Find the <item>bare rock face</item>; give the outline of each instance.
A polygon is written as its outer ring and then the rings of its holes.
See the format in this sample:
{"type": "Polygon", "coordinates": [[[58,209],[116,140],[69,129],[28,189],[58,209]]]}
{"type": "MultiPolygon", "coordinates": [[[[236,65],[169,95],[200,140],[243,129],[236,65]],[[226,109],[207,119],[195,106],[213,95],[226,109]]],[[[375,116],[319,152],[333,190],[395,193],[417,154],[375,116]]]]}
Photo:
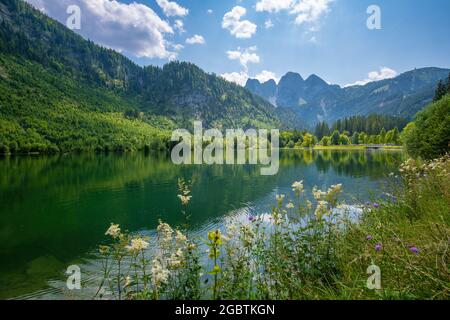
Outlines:
{"type": "Polygon", "coordinates": [[[249,79],[246,85],[247,89],[267,100],[278,107],[291,109],[309,126],[313,126],[319,121],[332,121],[354,115],[384,114],[398,116],[410,119],[419,111],[423,109],[432,99],[437,83],[448,76],[450,70],[435,68],[423,68],[404,73],[395,78],[369,83],[363,86],[354,86],[343,88],[337,85],[331,85],[316,75],[311,75],[305,81],[299,73],[288,72],[274,88],[273,81],[262,83],[254,79],[249,79]]]}

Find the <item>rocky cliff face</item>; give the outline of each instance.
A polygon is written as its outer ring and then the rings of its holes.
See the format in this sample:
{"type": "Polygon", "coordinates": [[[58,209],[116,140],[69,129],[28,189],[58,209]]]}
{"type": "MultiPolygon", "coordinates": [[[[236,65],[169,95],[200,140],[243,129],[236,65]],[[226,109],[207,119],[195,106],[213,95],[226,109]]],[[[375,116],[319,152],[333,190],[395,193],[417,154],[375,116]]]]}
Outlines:
{"type": "Polygon", "coordinates": [[[272,80],[262,83],[254,79],[249,79],[247,83],[246,88],[269,101],[273,105],[279,108],[286,108],[293,111],[306,123],[311,126],[322,120],[330,121],[354,115],[385,114],[411,118],[431,101],[438,81],[447,77],[450,70],[437,68],[423,68],[404,73],[395,78],[369,83],[363,86],[355,86],[343,88],[337,85],[331,85],[316,75],[312,75],[304,80],[300,74],[291,72],[282,77],[278,85],[272,80]]]}

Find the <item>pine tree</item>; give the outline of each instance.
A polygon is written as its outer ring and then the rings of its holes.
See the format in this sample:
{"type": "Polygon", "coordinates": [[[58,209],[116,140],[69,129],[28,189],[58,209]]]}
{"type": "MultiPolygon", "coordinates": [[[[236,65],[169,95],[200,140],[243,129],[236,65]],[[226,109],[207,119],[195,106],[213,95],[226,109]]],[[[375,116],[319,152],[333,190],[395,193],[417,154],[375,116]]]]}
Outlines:
{"type": "Polygon", "coordinates": [[[447,89],[448,85],[446,86],[441,79],[438,84],[436,89],[435,94],[433,101],[434,102],[438,101],[447,93],[447,89]]]}

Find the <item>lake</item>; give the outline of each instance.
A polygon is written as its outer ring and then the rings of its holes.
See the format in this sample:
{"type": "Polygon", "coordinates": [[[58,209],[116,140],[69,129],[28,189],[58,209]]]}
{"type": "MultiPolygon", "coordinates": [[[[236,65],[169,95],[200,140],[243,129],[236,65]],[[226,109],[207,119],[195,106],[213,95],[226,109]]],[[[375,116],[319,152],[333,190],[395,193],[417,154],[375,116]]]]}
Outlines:
{"type": "Polygon", "coordinates": [[[0,299],[16,298],[31,299],[41,299],[92,298],[96,290],[68,291],[65,287],[65,270],[70,265],[79,265],[82,269],[82,282],[87,283],[95,278],[100,267],[98,257],[98,246],[106,240],[104,234],[111,222],[120,224],[122,228],[134,233],[152,234],[160,219],[174,226],[183,224],[185,220],[180,212],[182,208],[178,198],[177,179],[182,178],[193,181],[192,200],[189,207],[190,227],[193,234],[205,236],[207,231],[218,227],[229,217],[239,215],[255,215],[269,212],[277,194],[291,195],[291,182],[304,179],[305,189],[309,192],[314,185],[326,190],[332,184],[340,183],[344,184],[344,196],[347,204],[356,204],[381,196],[386,191],[389,173],[395,172],[405,155],[400,151],[331,151],[283,150],[280,156],[280,170],[276,176],[260,176],[260,167],[251,165],[197,166],[175,166],[166,154],[145,154],[71,155],[0,158],[0,299]]]}

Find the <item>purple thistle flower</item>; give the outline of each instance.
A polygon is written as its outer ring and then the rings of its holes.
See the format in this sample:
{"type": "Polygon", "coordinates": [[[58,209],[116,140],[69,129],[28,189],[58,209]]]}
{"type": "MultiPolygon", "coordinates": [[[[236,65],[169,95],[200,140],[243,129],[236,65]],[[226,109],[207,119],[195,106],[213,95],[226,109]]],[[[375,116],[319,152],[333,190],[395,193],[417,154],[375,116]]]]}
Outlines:
{"type": "Polygon", "coordinates": [[[378,208],[381,206],[377,203],[373,203],[373,207],[377,209],[378,208]]]}
{"type": "Polygon", "coordinates": [[[366,204],[366,206],[370,206],[371,204],[371,202],[367,201],[366,204]]]}
{"type": "Polygon", "coordinates": [[[382,250],[382,244],[379,243],[375,245],[375,250],[379,252],[380,251],[382,250]]]}
{"type": "Polygon", "coordinates": [[[256,217],[252,215],[249,215],[248,219],[250,222],[254,222],[256,219],[256,217]]]}
{"type": "Polygon", "coordinates": [[[369,241],[373,239],[374,238],[370,235],[367,235],[366,238],[367,241],[369,241]]]}
{"type": "Polygon", "coordinates": [[[415,253],[413,254],[418,254],[420,251],[417,247],[413,246],[409,248],[410,252],[415,253]]]}

